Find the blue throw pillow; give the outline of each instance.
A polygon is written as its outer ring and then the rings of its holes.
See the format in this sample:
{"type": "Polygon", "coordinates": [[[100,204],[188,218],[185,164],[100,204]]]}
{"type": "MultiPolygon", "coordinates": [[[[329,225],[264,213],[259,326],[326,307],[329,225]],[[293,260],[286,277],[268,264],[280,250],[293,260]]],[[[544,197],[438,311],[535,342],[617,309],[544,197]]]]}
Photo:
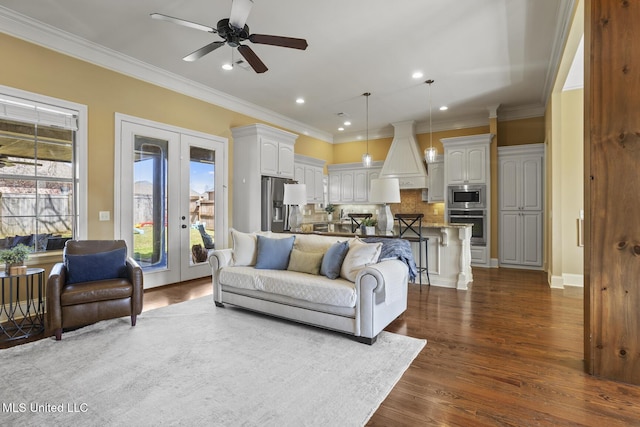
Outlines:
{"type": "Polygon", "coordinates": [[[265,236],[257,235],[257,255],[255,269],[262,269],[286,270],[288,266],[291,252],[294,244],[295,236],[277,239],[264,237],[265,236]]]}
{"type": "Polygon", "coordinates": [[[320,274],[332,279],[338,278],[340,274],[342,264],[349,249],[349,244],[348,240],[343,242],[338,242],[334,244],[328,249],[323,258],[320,270],[320,274]]]}
{"type": "Polygon", "coordinates": [[[127,252],[126,248],[120,248],[115,250],[93,254],[71,255],[67,254],[65,257],[65,265],[67,269],[67,283],[69,284],[111,279],[122,278],[126,277],[126,258],[127,252]]]}

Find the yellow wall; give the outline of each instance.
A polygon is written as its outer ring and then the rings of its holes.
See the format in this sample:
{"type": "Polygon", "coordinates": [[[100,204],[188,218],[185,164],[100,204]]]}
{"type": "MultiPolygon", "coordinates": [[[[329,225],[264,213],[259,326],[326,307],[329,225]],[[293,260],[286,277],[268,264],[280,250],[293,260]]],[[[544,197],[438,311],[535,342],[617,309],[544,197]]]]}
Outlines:
{"type": "Polygon", "coordinates": [[[497,129],[499,137],[498,146],[504,146],[519,145],[537,143],[542,143],[545,139],[545,117],[539,117],[498,122],[497,129]]]}
{"type": "Polygon", "coordinates": [[[583,180],[584,168],[583,161],[584,143],[583,132],[584,90],[580,89],[562,92],[562,160],[561,165],[563,172],[561,176],[562,193],[561,208],[562,252],[563,256],[562,265],[562,272],[565,278],[565,284],[583,284],[581,283],[569,283],[573,276],[583,274],[584,247],[577,246],[577,221],[579,217],[580,211],[584,209],[584,187],[583,180]]]}
{"type": "MultiPolygon", "coordinates": [[[[362,154],[366,153],[366,141],[345,142],[333,145],[333,163],[356,163],[361,161],[362,154]]],[[[488,125],[476,127],[433,132],[432,139],[434,148],[442,155],[444,151],[440,140],[444,138],[473,135],[487,133],[489,129],[488,125]]],[[[372,156],[372,161],[384,161],[390,148],[393,138],[389,137],[369,141],[369,152],[372,156]]],[[[429,133],[416,134],[419,147],[422,153],[430,144],[430,137],[429,133]]]]}

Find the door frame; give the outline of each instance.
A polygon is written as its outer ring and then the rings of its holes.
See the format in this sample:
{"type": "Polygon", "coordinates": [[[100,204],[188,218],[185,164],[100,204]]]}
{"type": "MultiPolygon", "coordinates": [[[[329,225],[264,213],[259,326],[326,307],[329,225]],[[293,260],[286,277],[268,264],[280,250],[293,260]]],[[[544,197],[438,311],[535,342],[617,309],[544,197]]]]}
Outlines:
{"type": "MultiPolygon", "coordinates": [[[[216,210],[216,216],[220,222],[221,228],[216,227],[216,248],[220,249],[228,247],[229,221],[228,168],[229,163],[228,158],[229,154],[227,138],[149,120],[120,113],[115,113],[115,137],[114,168],[114,213],[113,218],[114,224],[114,238],[128,240],[127,236],[122,236],[123,222],[130,220],[124,217],[131,214],[129,207],[123,206],[122,199],[122,182],[120,181],[123,176],[124,170],[121,160],[123,153],[123,140],[122,136],[123,126],[125,122],[159,130],[163,132],[169,132],[184,136],[190,136],[201,139],[206,139],[222,143],[221,174],[222,182],[216,182],[216,195],[220,191],[220,197],[216,196],[216,200],[221,206],[220,211],[216,210]]],[[[170,283],[155,283],[149,284],[145,283],[145,288],[160,286],[170,283]]],[[[182,270],[181,259],[175,260],[182,270]]],[[[180,252],[184,250],[180,242],[180,252]]]]}

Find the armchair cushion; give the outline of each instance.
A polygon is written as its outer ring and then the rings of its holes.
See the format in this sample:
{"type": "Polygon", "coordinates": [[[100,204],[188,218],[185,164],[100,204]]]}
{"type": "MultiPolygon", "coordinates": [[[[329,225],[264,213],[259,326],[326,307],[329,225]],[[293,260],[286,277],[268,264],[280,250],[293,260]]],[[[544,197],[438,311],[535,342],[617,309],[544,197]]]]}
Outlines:
{"type": "Polygon", "coordinates": [[[126,278],[126,264],[127,248],[123,247],[114,250],[92,254],[86,254],[76,255],[66,254],[65,259],[65,264],[67,271],[67,284],[87,282],[102,280],[122,278],[126,278]]]}

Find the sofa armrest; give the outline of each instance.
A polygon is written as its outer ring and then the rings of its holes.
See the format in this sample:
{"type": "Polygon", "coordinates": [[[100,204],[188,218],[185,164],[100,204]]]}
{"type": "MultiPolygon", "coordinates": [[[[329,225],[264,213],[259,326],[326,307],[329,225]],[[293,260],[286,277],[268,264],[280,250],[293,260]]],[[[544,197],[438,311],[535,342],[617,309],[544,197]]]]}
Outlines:
{"type": "Polygon", "coordinates": [[[358,297],[356,304],[356,336],[374,338],[387,325],[406,310],[408,285],[408,266],[400,260],[394,259],[377,263],[366,267],[358,273],[355,284],[358,297]]]}
{"type": "Polygon", "coordinates": [[[362,291],[377,294],[376,303],[384,301],[386,294],[389,293],[391,297],[399,294],[395,291],[405,286],[408,282],[408,267],[402,262],[398,260],[386,260],[366,267],[359,272],[356,278],[356,285],[359,295],[362,291]]]}
{"type": "Polygon", "coordinates": [[[209,257],[208,261],[212,269],[212,275],[213,297],[215,303],[222,304],[222,291],[219,282],[219,272],[221,268],[232,265],[232,259],[233,249],[220,249],[212,252],[209,257]]]}
{"type": "Polygon", "coordinates": [[[231,265],[232,261],[233,249],[220,249],[218,250],[214,250],[209,256],[208,261],[214,272],[220,268],[231,265]]]}

